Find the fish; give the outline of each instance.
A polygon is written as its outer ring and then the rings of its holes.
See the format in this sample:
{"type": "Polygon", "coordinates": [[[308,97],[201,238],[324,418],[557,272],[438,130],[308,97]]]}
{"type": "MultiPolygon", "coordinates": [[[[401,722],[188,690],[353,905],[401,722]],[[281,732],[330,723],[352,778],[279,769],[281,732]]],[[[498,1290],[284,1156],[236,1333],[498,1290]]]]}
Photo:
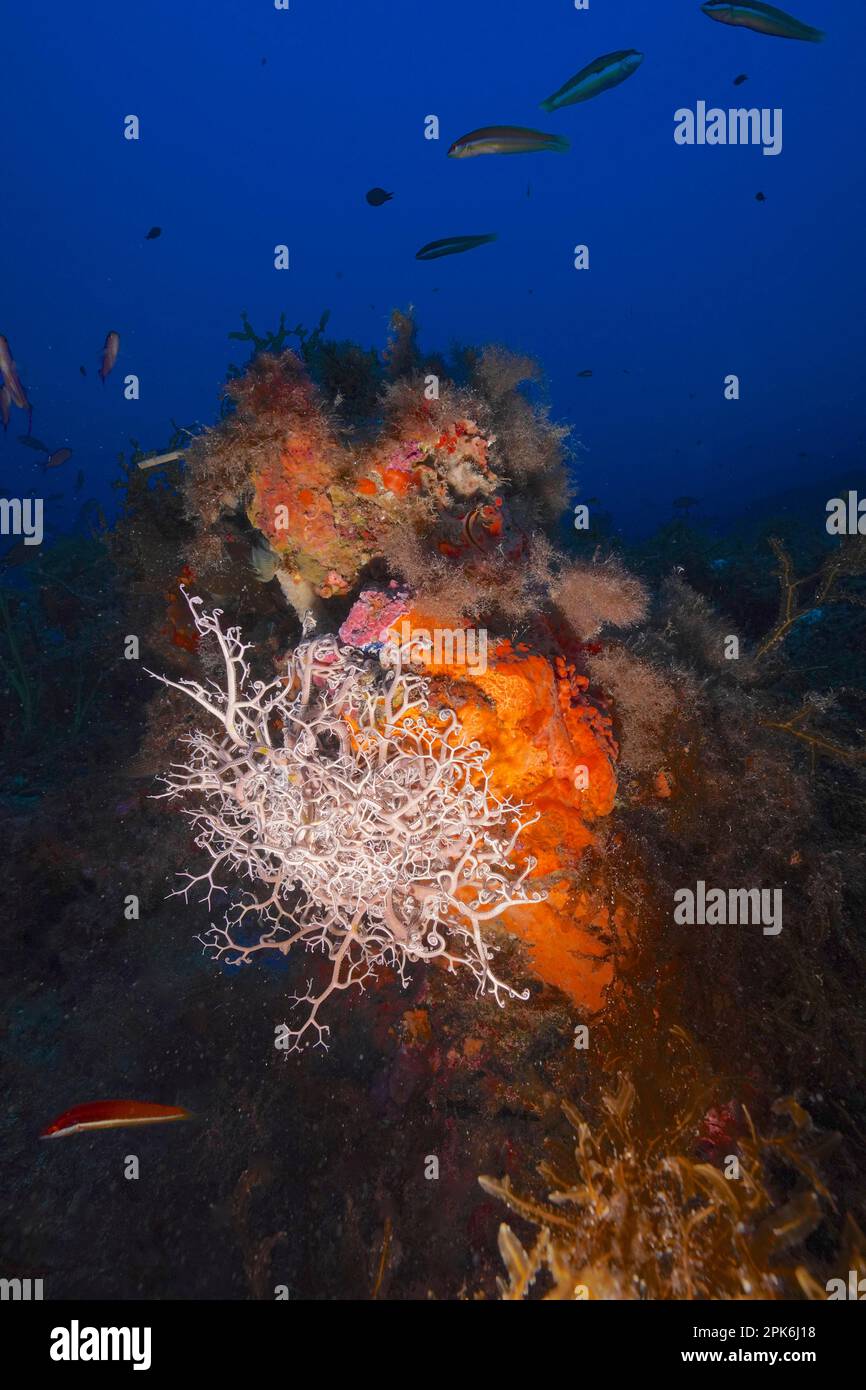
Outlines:
{"type": "Polygon", "coordinates": [[[80,491],[83,486],[85,479],[84,469],[79,469],[76,475],[75,485],[74,490],[76,494],[80,491]]]}
{"type": "Polygon", "coordinates": [[[542,109],[553,112],[565,106],[588,100],[620,84],[635,72],[645,56],[633,49],[618,51],[598,58],[581,70],[549,97],[540,103],[542,109]]]}
{"type": "Polygon", "coordinates": [[[28,434],[32,417],[32,408],[23,385],[20,380],[8,340],[0,334],[0,372],[3,376],[4,386],[8,388],[11,402],[17,407],[28,412],[28,434]]]}
{"type": "Polygon", "coordinates": [[[53,451],[45,464],[45,468],[51,468],[60,466],[67,462],[72,456],[73,451],[66,447],[53,451]]]}
{"type": "Polygon", "coordinates": [[[19,443],[36,451],[46,454],[50,454],[51,450],[39,440],[30,435],[18,436],[19,443]]]}
{"type": "Polygon", "coordinates": [[[748,75],[744,73],[737,76],[733,81],[733,85],[740,86],[748,80],[748,75]]]}
{"type": "Polygon", "coordinates": [[[80,365],[79,370],[80,374],[84,377],[87,375],[86,368],[82,365],[80,365]]]}
{"type": "Polygon", "coordinates": [[[365,194],[366,200],[371,206],[377,207],[382,205],[393,198],[394,194],[379,187],[373,187],[365,194]]]}
{"type": "Polygon", "coordinates": [[[503,523],[500,510],[502,503],[498,497],[493,504],[484,504],[476,507],[463,518],[462,531],[463,536],[470,545],[484,553],[486,548],[483,542],[489,537],[493,543],[503,535],[503,523]],[[482,541],[480,543],[476,536],[476,530],[480,526],[482,541]]]}
{"type": "Polygon", "coordinates": [[[592,369],[585,369],[577,373],[578,378],[588,378],[592,377],[593,373],[592,369]]]}
{"type": "Polygon", "coordinates": [[[85,1103],[68,1109],[49,1124],[40,1134],[40,1138],[57,1138],[88,1130],[131,1126],[172,1121],[190,1118],[190,1112],[180,1107],[128,1100],[110,1100],[85,1103]]]}
{"type": "Polygon", "coordinates": [[[569,149],[569,142],[565,137],[518,126],[503,126],[483,127],[471,132],[454,142],[448,150],[448,156],[456,159],[473,157],[481,155],[516,154],[545,151],[564,152],[569,149]]]}
{"type": "Polygon", "coordinates": [[[107,378],[114,366],[119,352],[120,340],[117,332],[112,331],[107,334],[103,350],[101,364],[98,374],[102,380],[104,385],[107,378]]]}
{"type": "Polygon", "coordinates": [[[250,554],[250,560],[257,579],[264,584],[271,581],[281,566],[281,556],[274,551],[264,536],[257,536],[252,543],[250,554]]]}
{"type": "Polygon", "coordinates": [[[800,21],[774,6],[754,0],[749,3],[723,3],[719,0],[709,0],[700,7],[704,14],[713,19],[732,26],[745,27],[762,34],[811,42],[822,42],[825,36],[824,32],[800,21]]]}
{"type": "Polygon", "coordinates": [[[151,240],[156,239],[162,234],[162,228],[158,226],[153,226],[148,232],[145,237],[145,240],[151,240]]]}
{"type": "Polygon", "coordinates": [[[448,255],[461,253],[496,240],[496,233],[489,234],[457,236],[436,240],[426,244],[416,253],[415,259],[422,260],[433,260],[448,255]]]}
{"type": "Polygon", "coordinates": [[[766,201],[766,195],[762,192],[758,192],[755,196],[755,200],[762,203],[766,201]]]}

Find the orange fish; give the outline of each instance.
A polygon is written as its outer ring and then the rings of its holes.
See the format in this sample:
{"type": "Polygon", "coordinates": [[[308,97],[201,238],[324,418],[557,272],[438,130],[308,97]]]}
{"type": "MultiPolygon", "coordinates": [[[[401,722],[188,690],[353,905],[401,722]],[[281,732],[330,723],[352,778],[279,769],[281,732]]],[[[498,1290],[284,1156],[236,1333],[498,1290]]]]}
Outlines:
{"type": "Polygon", "coordinates": [[[182,1108],[145,1102],[125,1100],[112,1100],[85,1103],[65,1111],[42,1131],[40,1138],[56,1138],[88,1130],[143,1125],[189,1118],[191,1113],[182,1108]]]}
{"type": "Polygon", "coordinates": [[[71,458],[73,451],[68,448],[61,448],[51,453],[43,467],[48,468],[61,466],[71,458]]]}
{"type": "MultiPolygon", "coordinates": [[[[19,408],[28,412],[29,420],[32,421],[32,408],[18,374],[8,341],[4,336],[0,335],[0,372],[3,376],[5,389],[12,404],[19,408]]],[[[28,424],[28,434],[31,429],[28,424]]]]}
{"type": "Polygon", "coordinates": [[[101,366],[98,373],[104,385],[107,378],[114,366],[119,352],[120,341],[118,332],[112,331],[107,334],[103,350],[101,366]]]}

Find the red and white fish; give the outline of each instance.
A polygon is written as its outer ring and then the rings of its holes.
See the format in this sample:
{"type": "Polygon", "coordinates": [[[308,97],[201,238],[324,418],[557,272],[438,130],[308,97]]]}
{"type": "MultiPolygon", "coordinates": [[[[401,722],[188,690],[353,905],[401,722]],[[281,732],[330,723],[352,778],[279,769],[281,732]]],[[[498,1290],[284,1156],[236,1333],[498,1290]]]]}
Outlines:
{"type": "Polygon", "coordinates": [[[85,1103],[65,1111],[42,1131],[40,1138],[57,1138],[89,1130],[133,1126],[174,1121],[190,1118],[190,1112],[182,1108],[152,1103],[126,1100],[110,1100],[85,1103]]]}

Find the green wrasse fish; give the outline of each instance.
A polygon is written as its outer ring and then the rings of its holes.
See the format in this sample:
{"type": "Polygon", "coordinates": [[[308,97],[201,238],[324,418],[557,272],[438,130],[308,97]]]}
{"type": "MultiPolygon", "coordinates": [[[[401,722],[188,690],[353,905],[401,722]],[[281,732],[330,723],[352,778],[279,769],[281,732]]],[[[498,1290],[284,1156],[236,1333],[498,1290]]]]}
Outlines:
{"type": "Polygon", "coordinates": [[[602,56],[581,70],[554,93],[540,104],[545,111],[555,111],[565,106],[588,100],[621,83],[634,73],[643,60],[644,55],[634,50],[624,50],[602,56]]]}
{"type": "Polygon", "coordinates": [[[496,234],[484,234],[480,235],[457,236],[436,240],[426,244],[416,253],[416,260],[432,260],[449,255],[461,253],[496,240],[496,234]]]}
{"type": "Polygon", "coordinates": [[[756,0],[751,3],[722,3],[718,0],[710,0],[701,7],[704,13],[714,20],[734,26],[745,27],[762,34],[812,42],[821,42],[825,36],[823,32],[801,22],[779,9],[756,0]]]}
{"type": "Polygon", "coordinates": [[[563,152],[569,148],[569,141],[563,137],[517,126],[490,126],[473,131],[453,143],[448,151],[448,156],[454,158],[467,158],[481,155],[514,154],[548,151],[563,152]]]}

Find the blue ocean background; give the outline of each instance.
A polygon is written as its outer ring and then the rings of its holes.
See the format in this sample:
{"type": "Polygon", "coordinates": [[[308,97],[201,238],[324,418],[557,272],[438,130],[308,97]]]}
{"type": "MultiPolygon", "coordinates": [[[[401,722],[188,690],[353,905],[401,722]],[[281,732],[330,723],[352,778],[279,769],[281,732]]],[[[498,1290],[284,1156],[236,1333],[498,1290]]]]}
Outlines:
{"type": "Polygon", "coordinates": [[[131,437],[155,451],[171,436],[171,419],[187,427],[213,422],[228,363],[245,351],[227,339],[245,309],[259,333],[286,319],[312,327],[330,309],[329,334],[382,347],[391,309],[414,306],[424,347],[498,342],[540,360],[553,417],[574,427],[576,473],[585,497],[598,496],[627,534],[644,532],[670,516],[672,498],[699,497],[701,515],[727,521],[783,491],[853,477],[863,462],[864,279],[862,82],[866,13],[848,0],[790,0],[793,14],[828,31],[822,46],[770,38],[710,21],[693,0],[595,0],[581,12],[569,1],[293,0],[287,12],[264,0],[89,0],[87,5],[13,6],[4,17],[0,97],[4,138],[0,320],[33,403],[33,435],[75,456],[43,480],[38,454],[19,443],[27,418],[16,410],[0,448],[0,481],[6,494],[59,493],[48,517],[57,530],[72,528],[85,498],[115,507],[111,484],[131,437]],[[674,111],[698,102],[783,109],[784,149],[775,159],[754,148],[682,148],[673,143],[674,111]],[[445,157],[450,142],[472,129],[493,123],[526,124],[569,137],[569,153],[458,162],[445,157]],[[590,60],[625,47],[647,55],[633,79],[593,101],[547,115],[538,103],[590,60]],[[416,262],[415,250],[435,237],[496,231],[495,244],[439,262],[416,262]],[[96,374],[107,331],[120,333],[121,358],[104,388],[96,374]],[[380,209],[364,201],[374,184],[395,193],[380,209]],[[573,247],[590,246],[591,270],[575,272],[573,247]],[[123,377],[139,376],[141,400],[124,400],[123,377]],[[726,374],[740,377],[741,400],[724,400],[726,374]],[[290,247],[291,269],[274,270],[274,246],[290,247]],[[140,140],[124,140],[124,117],[140,117],[140,140]],[[424,139],[424,121],[439,116],[440,140],[424,139]]]}

